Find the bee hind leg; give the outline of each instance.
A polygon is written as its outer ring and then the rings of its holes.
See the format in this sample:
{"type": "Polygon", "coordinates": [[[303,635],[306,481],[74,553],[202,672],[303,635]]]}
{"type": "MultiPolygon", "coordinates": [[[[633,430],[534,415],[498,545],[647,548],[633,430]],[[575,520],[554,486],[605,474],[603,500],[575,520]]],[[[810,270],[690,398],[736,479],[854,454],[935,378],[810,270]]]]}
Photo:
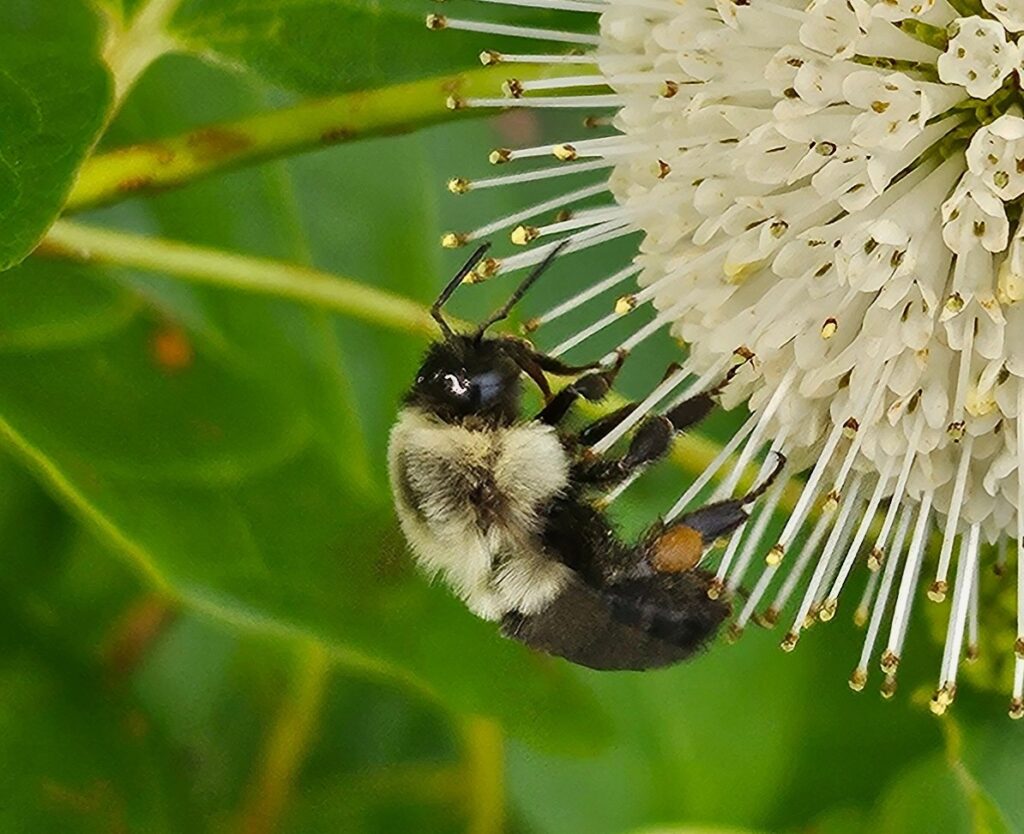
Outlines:
{"type": "Polygon", "coordinates": [[[761,496],[776,480],[786,462],[786,457],[776,452],[777,460],[775,467],[763,481],[741,497],[717,502],[705,506],[684,515],[676,522],[667,527],[656,528],[648,537],[647,548],[648,561],[658,572],[687,572],[699,563],[705,551],[718,539],[731,534],[750,517],[745,507],[761,496]]]}

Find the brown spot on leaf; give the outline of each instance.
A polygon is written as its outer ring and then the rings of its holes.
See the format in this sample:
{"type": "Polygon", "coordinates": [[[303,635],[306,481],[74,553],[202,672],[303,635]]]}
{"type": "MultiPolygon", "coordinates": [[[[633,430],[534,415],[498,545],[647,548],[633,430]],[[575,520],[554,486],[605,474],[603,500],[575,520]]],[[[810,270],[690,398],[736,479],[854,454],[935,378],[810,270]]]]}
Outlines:
{"type": "Polygon", "coordinates": [[[192,365],[194,358],[194,351],[186,333],[179,327],[172,325],[166,325],[157,330],[152,337],[151,346],[152,355],[155,362],[160,369],[168,373],[178,373],[187,369],[192,365]]]}
{"type": "Polygon", "coordinates": [[[122,193],[133,193],[147,189],[153,185],[153,178],[150,176],[137,176],[124,179],[118,183],[117,189],[122,193]]]}

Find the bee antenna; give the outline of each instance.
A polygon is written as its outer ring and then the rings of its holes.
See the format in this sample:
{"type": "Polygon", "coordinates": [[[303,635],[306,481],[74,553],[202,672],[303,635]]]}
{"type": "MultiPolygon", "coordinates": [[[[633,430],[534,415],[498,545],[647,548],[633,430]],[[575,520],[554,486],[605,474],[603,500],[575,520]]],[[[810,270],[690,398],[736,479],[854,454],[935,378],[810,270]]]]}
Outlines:
{"type": "Polygon", "coordinates": [[[548,268],[554,260],[569,244],[569,240],[563,240],[553,247],[544,258],[519,285],[504,304],[487,318],[479,327],[475,336],[476,340],[480,341],[488,328],[494,324],[506,318],[514,307],[548,268]]]}
{"type": "Polygon", "coordinates": [[[445,337],[450,338],[454,336],[452,329],[443,316],[442,309],[459,286],[478,264],[490,247],[490,242],[485,242],[475,250],[446,286],[430,308],[430,313],[440,327],[445,337]]]}

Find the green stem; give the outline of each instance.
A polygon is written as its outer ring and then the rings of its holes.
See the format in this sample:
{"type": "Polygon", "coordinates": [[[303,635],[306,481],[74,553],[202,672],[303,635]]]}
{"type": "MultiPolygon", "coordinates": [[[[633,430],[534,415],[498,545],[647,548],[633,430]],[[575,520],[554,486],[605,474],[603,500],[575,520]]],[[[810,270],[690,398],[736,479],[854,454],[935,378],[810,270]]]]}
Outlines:
{"type": "Polygon", "coordinates": [[[58,220],[47,234],[37,253],[65,257],[85,263],[105,263],[159,272],[194,282],[285,298],[392,328],[433,335],[437,328],[428,312],[413,301],[333,274],[284,262],[241,255],[175,241],[96,228],[58,220]]]}
{"type": "Polygon", "coordinates": [[[303,648],[292,693],[286,695],[268,738],[239,818],[237,830],[242,834],[270,834],[277,830],[286,809],[301,767],[314,740],[329,676],[329,656],[320,644],[310,641],[303,648]]]}
{"type": "MultiPolygon", "coordinates": [[[[405,133],[445,119],[494,113],[489,109],[467,108],[449,109],[448,99],[501,96],[500,87],[511,71],[506,67],[497,66],[301,103],[291,107],[230,122],[201,127],[183,135],[113,150],[93,157],[85,163],[64,209],[67,213],[107,203],[141,192],[151,192],[176,187],[221,171],[339,143],[374,136],[405,133]]],[[[519,81],[569,73],[573,66],[516,65],[515,72],[519,81]]]]}

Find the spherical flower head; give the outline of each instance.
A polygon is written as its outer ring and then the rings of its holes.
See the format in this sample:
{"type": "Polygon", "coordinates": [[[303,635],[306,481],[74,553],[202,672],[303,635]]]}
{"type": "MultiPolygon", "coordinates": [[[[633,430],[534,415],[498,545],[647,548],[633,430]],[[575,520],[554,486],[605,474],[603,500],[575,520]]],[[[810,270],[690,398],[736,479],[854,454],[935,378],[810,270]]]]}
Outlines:
{"type": "MultiPolygon", "coordinates": [[[[783,647],[792,649],[809,623],[833,618],[854,575],[866,574],[855,616],[868,633],[850,685],[863,688],[873,662],[881,661],[884,693],[892,694],[901,650],[923,585],[931,599],[948,604],[948,626],[934,707],[940,713],[953,700],[961,658],[977,652],[978,577],[1011,542],[1019,565],[1024,559],[1024,292],[1024,116],[1020,104],[1024,2],[986,0],[977,15],[959,18],[953,6],[918,0],[709,0],[682,4],[629,0],[545,0],[541,5],[599,14],[599,33],[592,46],[571,33],[549,33],[576,45],[576,53],[535,56],[555,77],[516,84],[516,106],[608,108],[615,134],[560,143],[556,166],[482,181],[483,186],[597,170],[609,172],[596,187],[567,191],[560,208],[608,189],[615,201],[523,234],[517,240],[537,247],[496,263],[498,272],[535,264],[554,240],[569,237],[569,252],[640,230],[644,233],[634,262],[534,321],[539,325],[629,279],[638,286],[609,314],[558,348],[568,350],[622,314],[653,306],[655,316],[622,345],[626,350],[662,326],[690,347],[686,363],[647,398],[632,420],[596,447],[602,453],[643,416],[728,377],[722,404],[747,403],[752,415],[722,455],[668,513],[679,514],[720,471],[719,497],[735,491],[751,461],[770,467],[770,450],[784,451],[799,492],[779,538],[766,540],[767,520],[782,501],[783,486],[770,490],[755,517],[715,556],[716,594],[754,584],[732,627],[737,635],[751,622],[787,624],[783,647]]],[[[1016,640],[1013,715],[1024,713],[1024,639],[1016,640]]],[[[545,155],[543,147],[502,151],[502,162],[545,155]]],[[[1018,632],[1024,635],[1024,578],[1019,578],[1018,632]]],[[[513,217],[515,223],[552,207],[549,202],[513,217]]],[[[490,55],[512,66],[531,57],[490,55]]],[[[501,228],[500,220],[465,238],[501,228]]]]}

